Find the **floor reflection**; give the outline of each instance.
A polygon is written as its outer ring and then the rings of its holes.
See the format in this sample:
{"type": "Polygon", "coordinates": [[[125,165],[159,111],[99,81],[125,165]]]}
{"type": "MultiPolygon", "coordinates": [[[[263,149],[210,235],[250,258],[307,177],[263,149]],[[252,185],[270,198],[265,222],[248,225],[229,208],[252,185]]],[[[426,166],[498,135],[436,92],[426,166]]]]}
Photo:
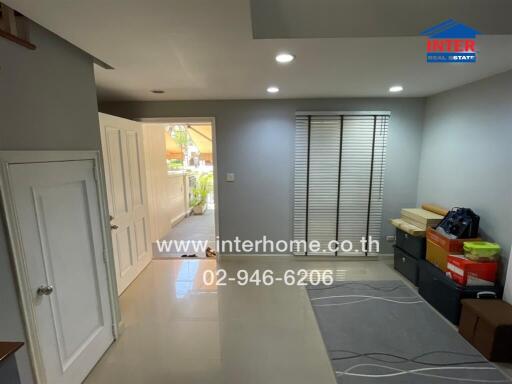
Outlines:
{"type": "MultiPolygon", "coordinates": [[[[310,303],[304,287],[287,286],[282,282],[269,286],[241,285],[229,280],[226,286],[206,285],[203,280],[204,271],[217,269],[217,261],[210,259],[194,260],[172,259],[168,260],[154,260],[121,297],[121,311],[125,328],[121,338],[112,345],[85,382],[97,384],[117,383],[130,384],[140,383],[163,384],[173,383],[186,384],[275,384],[335,384],[335,377],[310,303]]],[[[271,269],[277,277],[289,269],[333,269],[336,281],[391,280],[402,279],[389,265],[378,261],[345,262],[341,261],[301,260],[283,257],[236,257],[224,258],[218,267],[226,270],[229,276],[236,276],[237,270],[244,269],[248,271],[271,269]]]]}
{"type": "Polygon", "coordinates": [[[177,299],[181,299],[185,297],[191,291],[194,286],[199,268],[200,264],[200,260],[189,260],[180,262],[179,272],[175,284],[175,296],[177,299]]]}

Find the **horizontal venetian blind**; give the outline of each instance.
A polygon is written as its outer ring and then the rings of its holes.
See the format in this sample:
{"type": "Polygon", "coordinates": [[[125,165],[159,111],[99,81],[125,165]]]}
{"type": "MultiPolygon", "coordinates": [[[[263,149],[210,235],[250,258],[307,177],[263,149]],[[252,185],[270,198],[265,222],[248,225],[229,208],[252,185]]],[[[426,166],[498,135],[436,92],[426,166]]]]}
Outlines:
{"type": "MultiPolygon", "coordinates": [[[[324,115],[318,114],[296,115],[295,175],[294,184],[294,240],[318,241],[321,249],[317,254],[326,255],[373,255],[377,252],[365,252],[361,247],[361,239],[372,239],[380,241],[384,175],[386,156],[385,152],[389,118],[387,113],[342,113],[324,115]],[[349,240],[353,245],[353,249],[349,251],[329,252],[328,245],[332,240],[342,241],[349,240]]],[[[295,249],[295,254],[306,254],[295,249]]]]}
{"type": "MultiPolygon", "coordinates": [[[[340,143],[340,116],[312,116],[310,122],[309,145],[309,170],[307,226],[307,240],[315,240],[319,242],[321,249],[327,250],[329,242],[336,237],[336,213],[338,201],[338,183],[340,143]]],[[[323,252],[328,255],[333,253],[323,252]]]]}
{"type": "MultiPolygon", "coordinates": [[[[298,241],[305,241],[307,229],[306,227],[307,215],[308,188],[307,187],[309,183],[308,176],[309,152],[309,136],[310,116],[296,116],[296,123],[295,148],[294,179],[294,200],[293,235],[294,239],[298,241]]],[[[297,255],[304,254],[297,247],[291,250],[297,255]]]]}

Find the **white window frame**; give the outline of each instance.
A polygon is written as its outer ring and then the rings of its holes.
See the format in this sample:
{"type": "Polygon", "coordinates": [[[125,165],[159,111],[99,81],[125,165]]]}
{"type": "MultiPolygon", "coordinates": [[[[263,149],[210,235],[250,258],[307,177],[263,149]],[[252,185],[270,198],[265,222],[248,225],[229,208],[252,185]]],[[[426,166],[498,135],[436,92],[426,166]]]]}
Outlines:
{"type": "MultiPolygon", "coordinates": [[[[385,134],[383,141],[383,150],[382,154],[385,158],[385,151],[387,146],[386,139],[389,128],[389,119],[391,115],[391,111],[296,111],[295,127],[296,139],[294,147],[295,153],[294,185],[293,220],[293,237],[295,241],[314,240],[309,238],[309,213],[310,173],[309,175],[310,159],[311,132],[309,127],[313,117],[330,117],[339,116],[342,122],[344,117],[371,116],[378,118],[387,117],[385,134]],[[301,120],[297,117],[308,117],[308,131],[305,135],[303,124],[300,130],[298,123],[301,120]],[[304,169],[304,160],[306,163],[306,172],[304,169]],[[302,158],[306,156],[306,161],[302,158]],[[307,155],[303,154],[307,151],[307,155]]],[[[377,153],[375,147],[372,148],[371,169],[368,207],[371,208],[370,201],[372,201],[374,182],[374,171],[375,157],[377,153]]],[[[338,202],[336,220],[336,240],[338,237],[339,210],[340,188],[339,186],[341,173],[338,173],[338,202]]],[[[379,179],[382,186],[384,176],[385,162],[381,166],[381,174],[379,179]]],[[[340,141],[339,167],[338,171],[341,172],[342,168],[341,155],[341,149],[342,141],[340,141]]],[[[299,252],[293,249],[295,255],[308,255],[308,253],[299,252]]],[[[367,218],[367,236],[371,235],[369,228],[370,223],[367,218]]],[[[373,134],[373,146],[375,146],[375,131],[373,134]]],[[[343,121],[340,125],[341,132],[343,132],[343,121]]],[[[351,255],[344,254],[343,257],[350,257],[351,255]]],[[[369,209],[368,214],[368,219],[371,214],[369,209]]],[[[382,218],[379,225],[382,226],[382,218]]],[[[336,251],[335,256],[340,254],[336,251]]],[[[369,256],[367,251],[364,255],[369,256]]],[[[381,206],[381,215],[383,210],[381,206]]],[[[359,255],[357,253],[352,256],[359,255]]],[[[376,123],[382,123],[382,121],[376,123]]]]}

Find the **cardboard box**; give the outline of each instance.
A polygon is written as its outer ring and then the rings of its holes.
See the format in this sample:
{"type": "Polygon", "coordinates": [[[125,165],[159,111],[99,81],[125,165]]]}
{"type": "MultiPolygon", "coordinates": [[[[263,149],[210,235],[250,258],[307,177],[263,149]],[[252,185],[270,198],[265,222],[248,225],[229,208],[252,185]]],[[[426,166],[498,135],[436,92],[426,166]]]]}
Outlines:
{"type": "Polygon", "coordinates": [[[458,254],[462,255],[464,252],[463,246],[465,241],[472,241],[479,240],[479,238],[473,239],[452,239],[448,238],[431,228],[427,228],[426,237],[427,235],[427,243],[426,260],[433,264],[445,272],[447,271],[448,256],[451,254],[458,254]]]}
{"type": "Polygon", "coordinates": [[[462,311],[459,328],[459,333],[490,361],[512,362],[512,328],[512,306],[501,300],[483,299],[464,299],[462,302],[462,311]]]}
{"type": "Polygon", "coordinates": [[[426,254],[426,260],[440,269],[445,272],[447,271],[447,265],[448,255],[451,253],[432,241],[427,239],[426,254]]]}
{"type": "Polygon", "coordinates": [[[447,275],[453,280],[459,284],[469,286],[476,286],[474,285],[482,286],[486,285],[494,287],[497,275],[498,263],[494,261],[488,262],[478,262],[467,259],[463,256],[457,255],[449,255],[447,263],[447,275]]]}
{"type": "Polygon", "coordinates": [[[420,208],[405,208],[401,210],[401,219],[419,228],[424,230],[429,227],[436,226],[443,218],[443,216],[437,214],[420,208]]]}

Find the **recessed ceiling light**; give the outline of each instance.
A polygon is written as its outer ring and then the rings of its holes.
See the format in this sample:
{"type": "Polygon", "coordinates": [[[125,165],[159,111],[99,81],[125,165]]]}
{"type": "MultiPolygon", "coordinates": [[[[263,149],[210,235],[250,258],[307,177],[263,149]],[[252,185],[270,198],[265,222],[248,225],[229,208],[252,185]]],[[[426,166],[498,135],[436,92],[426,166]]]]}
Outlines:
{"type": "Polygon", "coordinates": [[[279,88],[276,86],[270,86],[267,88],[267,92],[270,93],[275,93],[279,92],[279,88]]]}
{"type": "Polygon", "coordinates": [[[396,86],[392,86],[389,88],[389,92],[394,93],[402,92],[403,91],[403,87],[400,85],[394,85],[396,86]]]}
{"type": "Polygon", "coordinates": [[[151,90],[151,93],[157,94],[161,94],[165,93],[165,91],[160,89],[153,89],[155,90],[151,90]]]}
{"type": "Polygon", "coordinates": [[[295,56],[289,53],[281,53],[277,55],[276,54],[275,60],[279,63],[285,64],[288,63],[292,62],[294,60],[295,56]]]}

